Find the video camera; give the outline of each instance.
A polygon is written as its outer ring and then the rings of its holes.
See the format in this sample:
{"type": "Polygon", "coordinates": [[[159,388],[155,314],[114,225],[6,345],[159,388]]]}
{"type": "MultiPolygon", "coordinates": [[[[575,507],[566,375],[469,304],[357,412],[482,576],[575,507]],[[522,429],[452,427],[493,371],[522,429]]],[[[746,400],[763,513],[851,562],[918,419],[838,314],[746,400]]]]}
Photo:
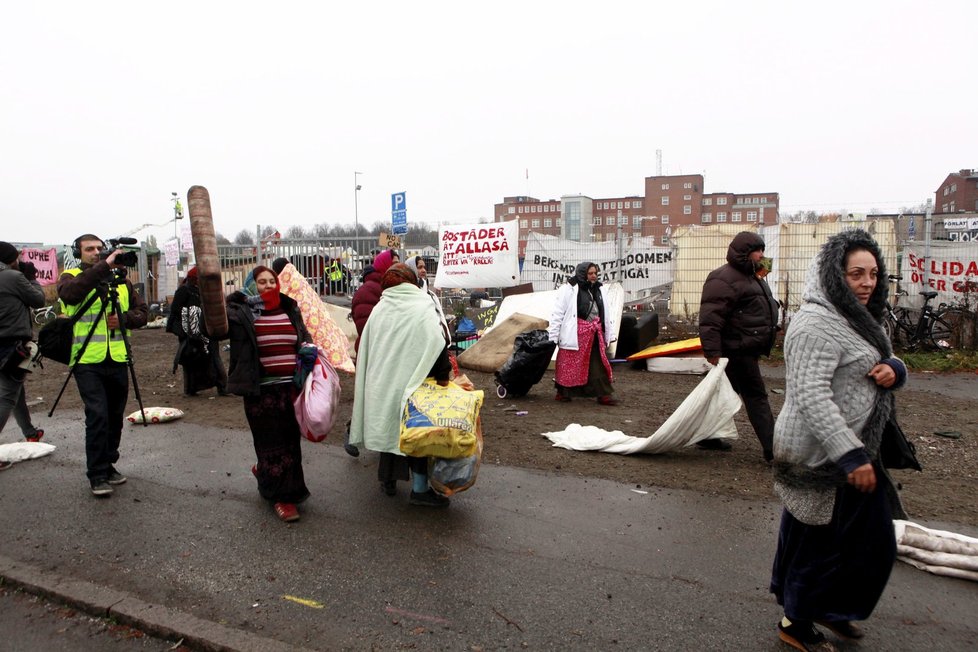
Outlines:
{"type": "Polygon", "coordinates": [[[113,239],[108,239],[109,248],[102,251],[99,255],[100,260],[104,260],[118,249],[124,250],[115,258],[114,263],[128,267],[136,267],[138,264],[137,252],[126,248],[122,245],[133,245],[137,244],[137,239],[132,237],[120,237],[113,239]]]}

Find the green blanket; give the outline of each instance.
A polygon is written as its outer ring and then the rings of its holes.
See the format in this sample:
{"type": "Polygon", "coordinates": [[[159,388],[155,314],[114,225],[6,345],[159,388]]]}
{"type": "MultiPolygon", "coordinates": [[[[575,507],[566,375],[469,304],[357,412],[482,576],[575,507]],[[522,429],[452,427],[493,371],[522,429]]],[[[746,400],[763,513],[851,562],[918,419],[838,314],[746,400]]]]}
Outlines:
{"type": "Polygon", "coordinates": [[[404,283],[385,290],[370,315],[362,333],[356,365],[355,390],[350,442],[374,451],[402,454],[399,449],[399,433],[402,414],[409,397],[424,380],[447,343],[435,305],[425,291],[415,286],[404,283]]]}

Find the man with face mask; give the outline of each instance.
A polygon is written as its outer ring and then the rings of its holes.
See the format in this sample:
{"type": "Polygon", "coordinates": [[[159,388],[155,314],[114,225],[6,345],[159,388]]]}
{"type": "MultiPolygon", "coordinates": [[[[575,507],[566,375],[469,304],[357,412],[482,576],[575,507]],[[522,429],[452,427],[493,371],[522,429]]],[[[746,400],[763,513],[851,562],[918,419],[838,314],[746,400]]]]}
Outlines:
{"type": "MultiPolygon", "coordinates": [[[[769,354],[773,345],[777,327],[778,305],[771,294],[769,286],[755,275],[766,248],[763,238],[756,233],[744,231],[737,234],[728,247],[726,264],[712,271],[703,285],[699,317],[699,329],[704,355],[711,364],[716,365],[721,357],[728,358],[726,374],[734,390],[741,396],[749,419],[762,447],[764,459],[769,462],[773,459],[773,440],[774,420],[758,361],[760,356],[769,354]]],[[[732,446],[722,439],[708,439],[698,443],[699,448],[728,451],[732,446]]]]}
{"type": "Polygon", "coordinates": [[[119,448],[129,387],[128,356],[122,333],[145,325],[148,318],[148,308],[129,280],[120,280],[124,266],[115,262],[121,250],[115,250],[103,260],[100,255],[105,248],[104,242],[92,233],[77,237],[73,244],[73,253],[81,262],[78,268],[66,270],[58,280],[57,290],[66,314],[70,317],[89,305],[74,326],[71,360],[75,362],[74,375],[85,410],[87,474],[93,495],[105,498],[113,493],[113,486],[124,484],[128,479],[113,466],[119,460],[119,448]],[[121,315],[115,314],[109,301],[110,284],[116,289],[121,315]],[[91,337],[82,353],[80,348],[90,332],[91,337]]]}

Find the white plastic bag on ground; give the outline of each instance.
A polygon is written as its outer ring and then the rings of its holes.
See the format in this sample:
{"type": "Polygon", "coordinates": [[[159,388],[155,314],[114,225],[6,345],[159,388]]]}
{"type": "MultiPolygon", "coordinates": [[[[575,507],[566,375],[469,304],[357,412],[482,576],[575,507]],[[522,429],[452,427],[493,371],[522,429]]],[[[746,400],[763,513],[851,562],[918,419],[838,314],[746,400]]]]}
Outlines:
{"type": "Polygon", "coordinates": [[[19,462],[30,459],[39,458],[50,454],[57,448],[54,445],[40,442],[29,442],[23,441],[0,445],[0,462],[19,462]]]}
{"type": "Polygon", "coordinates": [[[583,450],[625,454],[645,453],[656,454],[673,451],[709,438],[732,439],[738,437],[733,417],[740,408],[741,400],[730,384],[724,372],[728,360],[723,358],[710,371],[667,420],[651,436],[644,438],[625,435],[622,431],[605,431],[593,426],[569,425],[564,431],[543,433],[557,447],[573,450],[583,450]]]}

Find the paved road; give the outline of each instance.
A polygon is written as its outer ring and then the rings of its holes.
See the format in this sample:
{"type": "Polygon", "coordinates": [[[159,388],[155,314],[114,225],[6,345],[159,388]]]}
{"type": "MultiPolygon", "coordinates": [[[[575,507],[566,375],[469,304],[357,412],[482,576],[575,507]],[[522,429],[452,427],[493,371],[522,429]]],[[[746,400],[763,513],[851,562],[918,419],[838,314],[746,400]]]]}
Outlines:
{"type": "MultiPolygon", "coordinates": [[[[131,479],[108,501],[90,497],[85,479],[80,413],[60,410],[46,426],[46,440],[60,448],[49,458],[22,463],[0,475],[0,505],[6,525],[0,531],[0,576],[63,587],[62,596],[78,592],[126,622],[138,622],[152,634],[155,619],[164,623],[162,636],[175,632],[191,635],[188,641],[227,640],[231,649],[272,649],[271,642],[312,649],[568,649],[593,650],[780,649],[773,631],[780,612],[766,589],[780,510],[776,504],[676,490],[660,490],[488,465],[481,470],[478,484],[443,511],[408,507],[403,485],[397,499],[382,496],[374,479],[376,456],[348,457],[337,447],[306,445],[304,465],[312,497],[302,508],[303,520],[290,526],[280,523],[258,497],[249,469],[254,457],[249,433],[180,423],[126,429],[120,467],[131,479]]],[[[899,563],[875,616],[867,625],[866,649],[967,650],[978,648],[978,626],[974,619],[978,584],[928,575],[899,563]]],[[[972,534],[968,529],[948,524],[931,524],[972,534]]],[[[16,432],[7,429],[0,441],[12,441],[16,432]]]]}

